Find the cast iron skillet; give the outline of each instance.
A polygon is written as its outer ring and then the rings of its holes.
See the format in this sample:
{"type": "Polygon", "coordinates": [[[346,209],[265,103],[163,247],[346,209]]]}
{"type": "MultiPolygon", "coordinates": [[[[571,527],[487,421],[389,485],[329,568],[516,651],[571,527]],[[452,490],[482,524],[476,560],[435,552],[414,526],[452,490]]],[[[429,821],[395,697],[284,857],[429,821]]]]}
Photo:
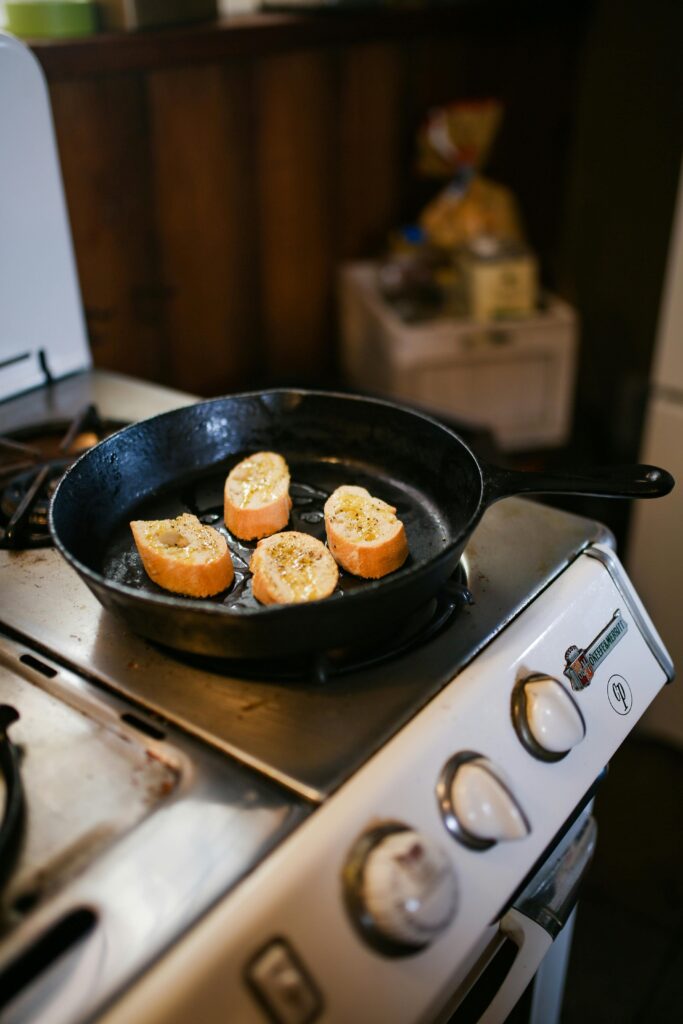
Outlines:
{"type": "Polygon", "coordinates": [[[225,397],[192,405],[137,423],[104,440],[81,457],[62,478],[51,505],[50,526],[57,547],[105,607],[123,618],[134,631],[168,646],[192,652],[237,658],[278,657],[355,645],[400,626],[401,620],[433,596],[455,569],[467,540],[487,507],[505,496],[533,492],[586,494],[622,497],[656,497],[666,494],[675,484],[668,472],[649,466],[602,470],[592,476],[557,476],[521,473],[482,464],[456,433],[429,417],[388,402],[323,392],[275,390],[225,397]],[[236,568],[236,582],[230,590],[212,599],[181,598],[159,588],[145,577],[127,523],[136,518],[159,519],[191,511],[222,529],[222,484],[232,466],[250,452],[271,449],[282,454],[290,465],[294,506],[289,525],[325,538],[321,509],[328,494],[342,483],[356,483],[395,506],[407,532],[411,556],[401,569],[379,581],[361,581],[343,573],[338,591],[326,600],[291,606],[259,606],[251,596],[247,561],[254,546],[228,536],[236,568]]]}

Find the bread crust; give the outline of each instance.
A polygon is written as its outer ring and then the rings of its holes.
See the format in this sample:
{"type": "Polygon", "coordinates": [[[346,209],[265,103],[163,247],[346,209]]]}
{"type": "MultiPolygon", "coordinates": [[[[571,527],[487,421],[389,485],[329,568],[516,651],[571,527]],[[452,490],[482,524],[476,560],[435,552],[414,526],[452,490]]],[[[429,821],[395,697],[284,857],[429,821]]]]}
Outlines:
{"type": "Polygon", "coordinates": [[[173,519],[159,520],[139,520],[130,522],[130,527],[145,570],[154,583],[174,593],[195,597],[205,597],[212,596],[228,588],[234,580],[234,568],[225,537],[212,527],[201,523],[196,516],[186,513],[173,519]]]}
{"type": "Polygon", "coordinates": [[[287,464],[282,456],[273,452],[257,452],[240,461],[231,471],[226,480],[224,490],[224,515],[226,526],[237,537],[244,540],[260,539],[282,530],[287,525],[292,504],[289,492],[290,476],[287,464]]]}
{"type": "Polygon", "coordinates": [[[380,578],[398,569],[405,561],[409,552],[408,543],[403,523],[396,516],[396,508],[373,496],[365,488],[349,485],[344,485],[336,489],[327,501],[324,508],[326,532],[329,548],[337,562],[350,573],[359,577],[373,579],[380,578]]]}
{"type": "Polygon", "coordinates": [[[253,575],[252,590],[255,598],[264,605],[299,603],[322,599],[332,594],[338,582],[338,567],[332,556],[323,543],[310,535],[295,531],[285,531],[260,540],[251,559],[250,568],[253,575]]]}

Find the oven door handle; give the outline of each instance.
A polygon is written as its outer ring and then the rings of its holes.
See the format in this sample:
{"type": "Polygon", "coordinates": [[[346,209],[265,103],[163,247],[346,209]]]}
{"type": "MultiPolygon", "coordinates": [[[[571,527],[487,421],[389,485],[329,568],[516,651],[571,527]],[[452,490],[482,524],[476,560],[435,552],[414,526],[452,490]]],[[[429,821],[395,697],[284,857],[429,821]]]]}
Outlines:
{"type": "Polygon", "coordinates": [[[505,979],[477,1024],[502,1024],[516,1004],[533,978],[555,939],[569,918],[576,905],[580,888],[591,862],[596,843],[597,827],[589,807],[541,871],[520,895],[513,906],[502,918],[499,925],[502,936],[513,942],[517,949],[517,954],[505,979]]]}
{"type": "Polygon", "coordinates": [[[515,908],[505,914],[500,923],[500,932],[504,938],[512,941],[517,948],[515,959],[502,985],[480,1018],[478,1024],[501,1024],[507,1017],[518,1001],[533,978],[553,943],[553,937],[540,925],[515,908]]]}
{"type": "Polygon", "coordinates": [[[22,836],[25,816],[24,799],[24,792],[22,784],[19,748],[10,740],[8,733],[9,726],[19,719],[19,715],[15,708],[9,705],[1,704],[0,709],[0,773],[4,778],[6,792],[5,807],[0,822],[0,885],[8,877],[13,867],[22,836]]]}

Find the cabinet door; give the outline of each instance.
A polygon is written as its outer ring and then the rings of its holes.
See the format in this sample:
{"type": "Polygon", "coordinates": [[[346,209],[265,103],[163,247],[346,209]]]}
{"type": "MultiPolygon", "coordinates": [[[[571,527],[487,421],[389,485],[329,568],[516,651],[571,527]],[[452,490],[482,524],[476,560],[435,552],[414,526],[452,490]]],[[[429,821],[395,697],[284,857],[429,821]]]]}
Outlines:
{"type": "MultiPolygon", "coordinates": [[[[681,628],[681,604],[683,590],[683,402],[657,398],[650,405],[641,457],[643,462],[662,466],[672,473],[678,483],[672,493],[659,500],[635,502],[633,512],[626,563],[631,577],[669,652],[679,675],[683,670],[683,632],[681,628]]],[[[683,688],[680,683],[666,688],[657,698],[642,721],[652,731],[683,746],[683,688]]]]}

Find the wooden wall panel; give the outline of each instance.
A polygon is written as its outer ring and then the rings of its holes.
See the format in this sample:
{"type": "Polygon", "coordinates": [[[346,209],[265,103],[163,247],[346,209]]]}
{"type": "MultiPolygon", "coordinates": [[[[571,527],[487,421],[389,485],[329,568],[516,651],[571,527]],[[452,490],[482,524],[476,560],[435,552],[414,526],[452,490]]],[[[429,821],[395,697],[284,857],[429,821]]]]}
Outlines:
{"type": "Polygon", "coordinates": [[[176,384],[207,397],[238,388],[257,373],[260,362],[257,315],[258,279],[255,255],[256,235],[249,99],[249,71],[241,61],[222,66],[191,67],[153,72],[148,78],[154,197],[163,282],[167,301],[167,341],[171,374],[176,384]]]}
{"type": "Polygon", "coordinates": [[[404,77],[400,44],[374,43],[344,49],[340,55],[339,98],[339,133],[337,227],[339,257],[347,259],[373,255],[385,245],[387,228],[401,221],[404,197],[402,187],[411,157],[403,115],[404,77]]]}
{"type": "Polygon", "coordinates": [[[332,360],[331,341],[334,255],[333,168],[334,139],[337,131],[333,98],[334,70],[325,53],[304,51],[257,61],[255,68],[254,116],[255,120],[258,199],[257,229],[260,243],[261,310],[266,374],[274,381],[307,381],[325,378],[332,360]]]}
{"type": "MultiPolygon", "coordinates": [[[[468,77],[468,46],[461,36],[453,37],[430,34],[414,39],[406,49],[405,64],[406,86],[403,113],[406,131],[410,139],[409,158],[411,169],[414,165],[416,154],[416,138],[420,125],[431,108],[471,95],[466,85],[468,77]]],[[[414,173],[407,183],[408,191],[407,201],[411,215],[414,220],[423,208],[447,183],[436,179],[420,179],[414,173]]]]}
{"type": "Polygon", "coordinates": [[[340,17],[334,29],[327,18],[284,19],[293,36],[257,36],[262,20],[255,18],[244,50],[244,36],[223,24],[196,37],[183,31],[97,40],[66,49],[43,47],[47,64],[81,281],[96,364],[210,395],[270,383],[336,383],[336,278],[341,261],[376,255],[392,227],[413,219],[444,183],[418,180],[413,172],[416,130],[431,106],[467,96],[501,95],[509,108],[488,172],[517,191],[544,268],[553,265],[572,127],[571,103],[581,19],[541,18],[537,22],[466,17],[444,10],[340,17]],[[99,46],[110,62],[101,70],[94,55],[99,46]]]}
{"type": "Polygon", "coordinates": [[[137,76],[125,75],[85,81],[59,81],[51,83],[50,92],[81,287],[94,359],[98,365],[156,380],[168,380],[163,344],[163,312],[158,303],[157,253],[150,188],[147,129],[143,80],[137,76]]]}

